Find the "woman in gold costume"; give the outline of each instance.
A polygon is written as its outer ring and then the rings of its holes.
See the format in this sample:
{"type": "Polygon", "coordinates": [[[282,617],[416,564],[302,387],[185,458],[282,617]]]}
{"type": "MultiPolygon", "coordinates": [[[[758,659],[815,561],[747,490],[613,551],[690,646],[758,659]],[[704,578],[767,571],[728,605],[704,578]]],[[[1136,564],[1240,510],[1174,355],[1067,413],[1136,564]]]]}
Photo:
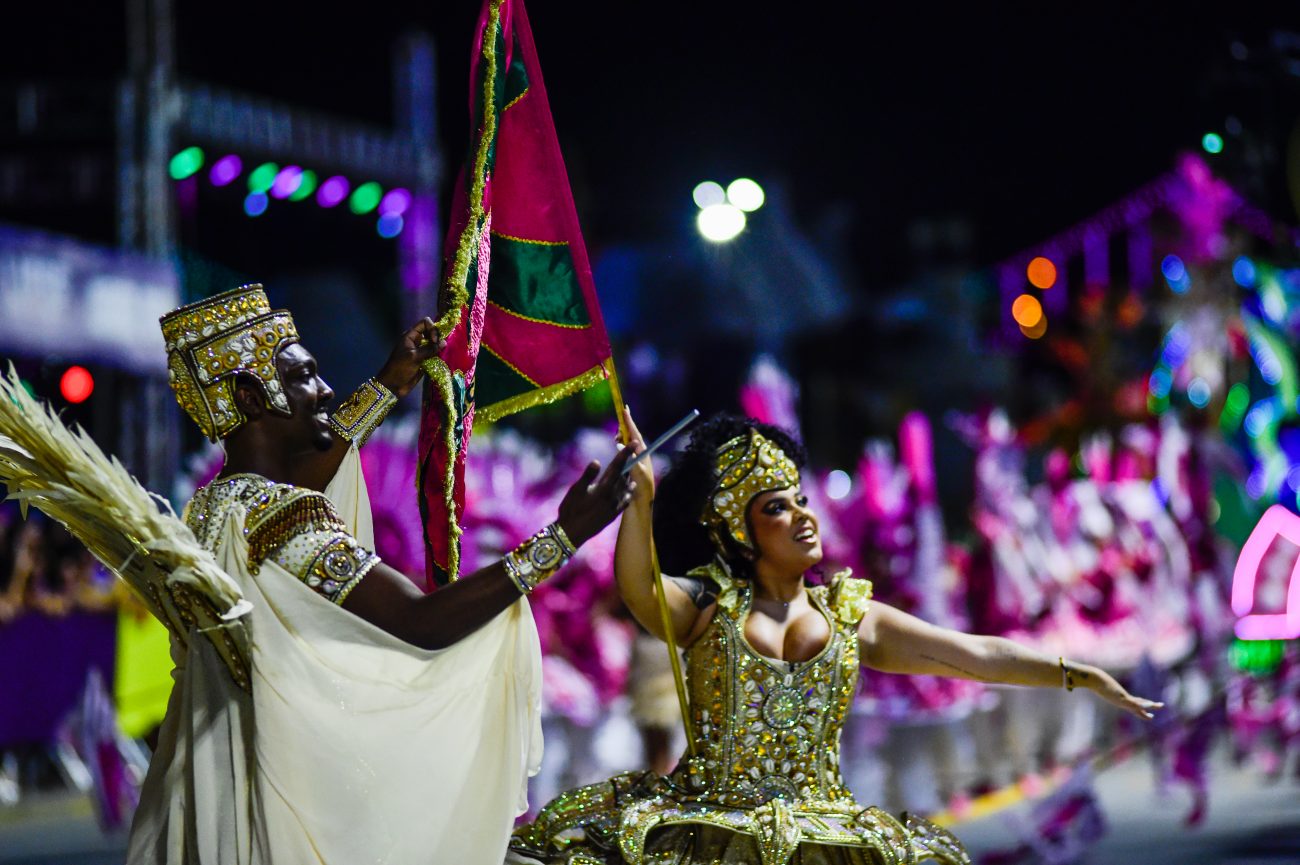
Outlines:
{"type": "MultiPolygon", "coordinates": [[[[840,732],[859,680],[860,664],[887,672],[955,676],[989,682],[1092,690],[1103,699],[1146,719],[1160,704],[1133,696],[1100,668],[1045,656],[1002,638],[970,635],[940,628],[871,599],[871,584],[842,571],[813,587],[804,578],[823,558],[817,520],[799,486],[804,451],[787,433],[746,418],[721,415],[701,425],[662,482],[658,496],[648,458],[636,464],[636,493],[619,529],[615,569],[622,598],[642,625],[661,639],[664,631],[653,580],[652,533],[666,571],[688,575],[664,580],[673,634],[685,651],[693,749],[668,776],[636,771],[562,794],[544,808],[534,822],[515,831],[509,861],[601,865],[900,865],[913,862],[970,863],[956,837],[925,819],[859,805],[843,782],[838,764],[840,732]]],[[[629,416],[630,448],[645,447],[629,416]]]]}

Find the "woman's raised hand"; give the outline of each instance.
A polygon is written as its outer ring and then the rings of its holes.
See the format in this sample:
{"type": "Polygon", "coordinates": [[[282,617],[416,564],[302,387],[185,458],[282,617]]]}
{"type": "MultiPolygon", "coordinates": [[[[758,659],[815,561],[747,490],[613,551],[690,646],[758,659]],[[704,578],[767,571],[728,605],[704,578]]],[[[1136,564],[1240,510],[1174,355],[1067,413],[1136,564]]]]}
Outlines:
{"type": "MultiPolygon", "coordinates": [[[[634,500],[645,505],[653,501],[655,482],[651,456],[646,456],[636,462],[630,471],[629,476],[635,485],[633,492],[634,500]]],[[[630,408],[624,406],[624,425],[627,441],[619,442],[621,446],[632,451],[634,456],[643,452],[647,448],[643,438],[632,418],[630,408]]]]}

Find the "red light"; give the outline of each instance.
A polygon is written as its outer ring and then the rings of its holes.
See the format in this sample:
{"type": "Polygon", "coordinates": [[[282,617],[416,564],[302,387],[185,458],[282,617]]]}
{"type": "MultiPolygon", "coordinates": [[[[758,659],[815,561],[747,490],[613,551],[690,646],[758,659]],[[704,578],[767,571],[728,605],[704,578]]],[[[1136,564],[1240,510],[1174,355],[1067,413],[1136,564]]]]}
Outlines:
{"type": "Polygon", "coordinates": [[[81,403],[90,397],[94,389],[94,380],[92,374],[82,366],[72,366],[65,371],[60,380],[60,391],[62,396],[67,402],[75,404],[81,403]]]}

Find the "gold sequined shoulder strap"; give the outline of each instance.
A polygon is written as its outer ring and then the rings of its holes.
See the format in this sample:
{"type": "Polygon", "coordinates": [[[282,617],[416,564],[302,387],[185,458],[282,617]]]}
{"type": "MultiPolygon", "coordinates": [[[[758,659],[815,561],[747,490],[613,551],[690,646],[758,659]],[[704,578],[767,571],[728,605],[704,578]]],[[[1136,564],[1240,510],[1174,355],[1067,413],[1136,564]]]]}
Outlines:
{"type": "Polygon", "coordinates": [[[735,600],[726,610],[728,615],[736,622],[742,626],[746,620],[751,610],[753,597],[753,588],[752,581],[748,579],[735,579],[734,584],[735,600]]]}
{"type": "Polygon", "coordinates": [[[871,580],[853,578],[851,569],[845,569],[833,575],[826,589],[830,607],[839,623],[851,627],[857,626],[869,609],[873,590],[871,580]]]}
{"type": "Polygon", "coordinates": [[[250,509],[245,525],[249,547],[249,564],[257,568],[272,553],[300,533],[311,531],[338,533],[347,531],[347,527],[328,498],[321,493],[298,487],[278,485],[265,503],[250,509]]]}

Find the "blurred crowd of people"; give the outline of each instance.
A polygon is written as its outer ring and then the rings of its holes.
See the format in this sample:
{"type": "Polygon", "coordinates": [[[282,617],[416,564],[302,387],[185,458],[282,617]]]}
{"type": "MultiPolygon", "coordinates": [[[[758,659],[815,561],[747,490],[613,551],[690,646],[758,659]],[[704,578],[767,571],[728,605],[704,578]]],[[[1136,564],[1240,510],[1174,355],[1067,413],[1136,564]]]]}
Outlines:
{"type": "Polygon", "coordinates": [[[112,575],[95,560],[91,554],[58,523],[33,510],[23,520],[16,502],[3,500],[0,504],[0,627],[26,612],[32,612],[50,616],[64,616],[76,611],[96,612],[112,609],[122,595],[112,575]]]}

